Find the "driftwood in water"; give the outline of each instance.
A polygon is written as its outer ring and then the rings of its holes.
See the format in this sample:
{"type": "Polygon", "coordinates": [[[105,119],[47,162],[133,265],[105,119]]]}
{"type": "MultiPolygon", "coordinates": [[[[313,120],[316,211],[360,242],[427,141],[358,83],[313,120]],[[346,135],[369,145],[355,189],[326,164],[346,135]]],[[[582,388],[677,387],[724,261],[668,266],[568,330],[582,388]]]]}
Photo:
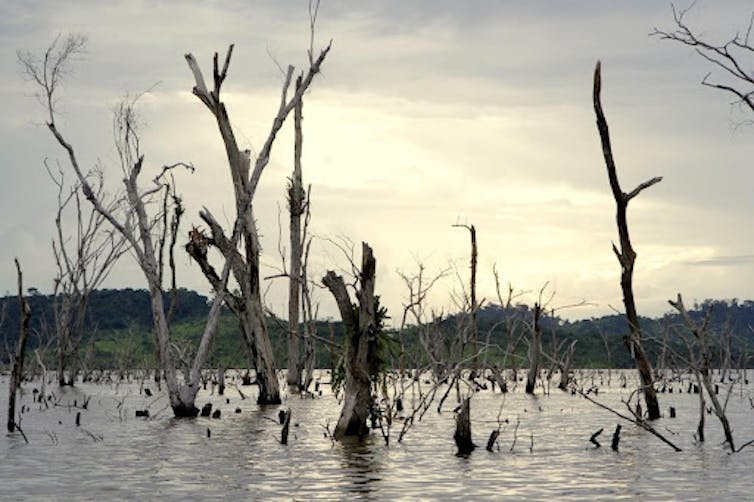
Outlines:
{"type": "MultiPolygon", "coordinates": [[[[288,185],[288,206],[290,217],[289,228],[290,232],[290,271],[288,275],[289,282],[288,325],[287,343],[288,351],[288,367],[286,375],[287,385],[299,388],[302,382],[301,374],[303,369],[300,362],[301,356],[299,344],[301,333],[299,324],[300,304],[302,284],[302,267],[303,245],[301,234],[301,217],[305,212],[306,194],[303,187],[302,176],[302,154],[303,136],[302,132],[303,108],[303,98],[297,101],[294,110],[294,129],[295,133],[294,148],[294,169],[288,185]]],[[[296,91],[300,89],[303,77],[299,76],[296,81],[296,91]]]]}
{"type": "Polygon", "coordinates": [[[456,416],[456,429],[454,435],[454,439],[458,450],[457,455],[469,455],[476,447],[472,440],[471,430],[470,409],[470,398],[464,399],[456,416]]]}

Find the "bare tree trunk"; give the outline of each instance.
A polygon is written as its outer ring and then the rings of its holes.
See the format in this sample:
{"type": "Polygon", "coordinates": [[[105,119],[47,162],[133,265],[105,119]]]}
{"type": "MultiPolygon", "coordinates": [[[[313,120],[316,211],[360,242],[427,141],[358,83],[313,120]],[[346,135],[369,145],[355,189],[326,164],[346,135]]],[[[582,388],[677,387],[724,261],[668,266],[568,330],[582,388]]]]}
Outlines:
{"type": "Polygon", "coordinates": [[[529,350],[529,354],[530,366],[527,375],[527,381],[525,390],[527,394],[533,394],[540,368],[540,363],[541,343],[542,335],[540,323],[541,307],[539,303],[535,303],[534,310],[534,322],[532,330],[532,338],[529,350]]]}
{"type": "Polygon", "coordinates": [[[206,262],[206,251],[191,256],[200,263],[202,270],[216,292],[228,295],[229,305],[242,323],[242,330],[252,348],[259,387],[258,404],[279,404],[281,400],[274,360],[265,320],[260,288],[260,273],[259,266],[260,248],[257,229],[253,214],[253,200],[264,169],[268,165],[275,138],[290,113],[298,104],[311,83],[330,49],[330,45],[326,46],[316,59],[310,53],[310,65],[294,95],[288,100],[288,92],[292,79],[294,68],[289,65],[286,71],[279,108],[264,144],[258,154],[251,171],[251,151],[239,149],[226,108],[220,97],[221,87],[226,77],[233,49],[232,44],[227,51],[223,67],[219,66],[218,53],[213,56],[213,91],[208,90],[201,70],[193,54],[186,54],[185,58],[195,79],[193,92],[214,116],[224,145],[233,184],[237,217],[241,227],[244,249],[242,254],[233,246],[228,246],[223,229],[206,208],[199,214],[211,229],[212,239],[207,241],[216,247],[223,255],[226,263],[232,263],[233,274],[241,290],[241,297],[236,296],[225,290],[217,290],[216,273],[206,262]]]}
{"type": "Polygon", "coordinates": [[[462,402],[460,409],[456,415],[456,430],[454,434],[454,439],[458,450],[457,455],[470,455],[476,447],[472,440],[470,412],[470,398],[465,398],[462,402]]]}
{"type": "Polygon", "coordinates": [[[606,165],[611,188],[616,204],[616,219],[620,240],[620,251],[613,243],[613,250],[621,266],[621,285],[626,316],[630,332],[628,343],[631,354],[636,363],[640,377],[649,419],[652,420],[660,418],[660,410],[654,383],[654,377],[652,367],[643,347],[643,338],[635,303],[632,284],[636,254],[631,244],[627,221],[627,208],[630,201],[645,189],[661,181],[662,177],[655,177],[641,184],[629,193],[624,193],[621,188],[618,179],[610,142],[609,131],[600,100],[601,84],[601,67],[598,61],[594,74],[593,102],[606,165]]]}
{"type": "MultiPolygon", "coordinates": [[[[678,294],[676,302],[669,301],[670,305],[674,307],[681,315],[686,326],[692,333],[697,342],[699,349],[699,361],[694,355],[690,348],[693,369],[699,382],[704,385],[699,390],[700,395],[706,390],[712,405],[715,414],[722,426],[725,438],[732,452],[736,451],[730,425],[725,412],[725,407],[721,404],[711,377],[712,370],[711,366],[712,356],[709,337],[708,324],[711,317],[711,310],[709,311],[705,320],[700,324],[695,323],[689,315],[683,303],[682,296],[678,294]]],[[[700,441],[703,441],[703,418],[698,428],[701,437],[700,441]]],[[[702,397],[702,408],[704,401],[702,397]]]]}
{"type": "Polygon", "coordinates": [[[25,348],[29,330],[29,323],[31,316],[31,310],[28,303],[23,294],[23,278],[21,268],[17,259],[15,259],[15,263],[17,271],[18,291],[20,318],[19,336],[16,353],[14,358],[11,375],[9,381],[8,415],[7,426],[8,431],[12,432],[16,429],[15,414],[15,408],[16,394],[21,384],[23,371],[25,348]]]}
{"type": "Polygon", "coordinates": [[[219,395],[224,395],[225,385],[225,369],[222,364],[218,366],[217,371],[218,394],[219,395]]]}
{"type": "Polygon", "coordinates": [[[461,225],[459,224],[454,226],[468,229],[470,233],[471,244],[470,267],[469,299],[470,319],[471,323],[469,336],[471,344],[472,355],[471,364],[472,369],[471,378],[475,378],[478,367],[478,340],[477,313],[478,307],[476,293],[476,282],[478,253],[477,246],[476,230],[474,225],[461,225]]]}
{"type": "MultiPolygon", "coordinates": [[[[705,442],[705,434],[704,430],[705,424],[705,411],[706,405],[704,397],[704,392],[699,392],[699,419],[697,427],[697,437],[699,442],[705,442]]],[[[701,377],[698,371],[696,371],[697,384],[702,388],[702,384],[701,377]]]]}
{"type": "MultiPolygon", "coordinates": [[[[300,337],[299,319],[302,273],[302,254],[303,250],[301,234],[301,217],[305,210],[305,194],[302,183],[302,168],[301,163],[303,134],[302,136],[303,104],[303,98],[297,102],[294,111],[295,139],[294,144],[294,168],[289,187],[288,196],[290,219],[290,256],[289,289],[288,342],[288,359],[287,382],[288,386],[299,386],[301,382],[301,373],[299,341],[300,337]]],[[[300,89],[301,83],[301,75],[296,79],[296,90],[300,89]]]]}
{"type": "MultiPolygon", "coordinates": [[[[307,279],[308,275],[308,260],[311,243],[311,239],[308,240],[304,254],[301,273],[301,289],[303,304],[303,319],[305,334],[305,341],[304,356],[300,366],[304,372],[301,390],[306,392],[311,384],[316,366],[316,348],[317,326],[316,319],[317,315],[316,311],[312,309],[312,302],[311,293],[307,279]]],[[[307,212],[309,215],[309,209],[307,204],[307,212]]]]}
{"type": "Polygon", "coordinates": [[[336,300],[346,332],[347,340],[345,367],[346,371],[344,404],[334,432],[334,439],[341,440],[347,436],[364,437],[368,432],[367,420],[372,406],[371,381],[373,370],[372,361],[375,355],[376,343],[376,319],[374,291],[376,262],[371,249],[367,243],[362,243],[362,262],[359,280],[361,289],[357,292],[358,310],[354,309],[342,276],[337,275],[332,271],[328,271],[322,281],[332,294],[336,300]]]}
{"type": "Polygon", "coordinates": [[[578,341],[574,340],[570,345],[566,354],[564,362],[561,366],[561,376],[558,388],[562,390],[567,390],[570,383],[571,378],[570,374],[576,342],[578,341]]]}

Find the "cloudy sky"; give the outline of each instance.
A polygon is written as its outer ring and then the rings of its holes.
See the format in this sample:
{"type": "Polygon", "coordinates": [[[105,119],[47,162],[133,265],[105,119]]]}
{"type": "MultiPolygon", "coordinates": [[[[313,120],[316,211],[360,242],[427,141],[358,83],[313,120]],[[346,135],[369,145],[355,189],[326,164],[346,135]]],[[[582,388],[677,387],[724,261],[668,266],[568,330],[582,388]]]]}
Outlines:
{"type": "MultiPolygon", "coordinates": [[[[667,299],[682,291],[687,299],[750,297],[754,273],[754,233],[751,229],[754,144],[751,117],[731,106],[731,97],[698,85],[711,68],[688,48],[647,36],[654,27],[672,28],[670,3],[658,1],[367,1],[323,0],[316,32],[317,48],[333,38],[333,49],[305,101],[304,178],[313,187],[314,277],[347,264],[331,240],[369,241],[378,260],[378,289],[395,319],[406,297],[398,272],[411,274],[421,262],[430,273],[452,269],[431,300],[437,308],[452,309],[452,298],[468,274],[469,233],[451,226],[457,222],[476,225],[479,243],[479,296],[494,301],[493,264],[517,290],[538,291],[548,280],[554,306],[586,301],[590,305],[560,313],[570,319],[601,315],[621,306],[618,265],[609,247],[615,238],[614,211],[591,107],[591,77],[596,59],[603,61],[603,103],[611,129],[620,178],[627,191],[651,176],[665,179],[633,201],[628,215],[638,258],[635,283],[640,312],[653,315],[666,311],[667,299]]],[[[20,258],[28,285],[50,292],[54,270],[50,246],[56,194],[42,161],[64,157],[43,125],[44,113],[17,69],[16,49],[43,50],[58,33],[78,32],[88,35],[87,51],[61,93],[59,125],[88,167],[101,160],[109,169],[112,190],[119,184],[111,135],[112,108],[122,96],[152,89],[140,101],[147,169],[180,160],[194,162],[198,172],[178,178],[188,209],[185,225],[199,224],[197,210],[204,205],[225,222],[233,215],[232,191],[222,144],[210,115],[190,92],[193,81],[182,54],[192,51],[208,71],[213,51],[236,45],[224,95],[240,143],[255,152],[265,137],[279,98],[281,75],[274,61],[303,67],[309,42],[307,1],[6,1],[0,7],[0,164],[3,174],[0,186],[0,289],[15,291],[14,257],[20,258]]],[[[292,164],[291,123],[277,142],[256,198],[256,214],[262,232],[266,273],[278,267],[278,207],[284,207],[284,186],[292,164]]],[[[746,28],[751,2],[699,0],[687,20],[712,40],[722,40],[746,28]]],[[[144,287],[144,282],[131,257],[121,262],[106,283],[110,287],[144,287]]],[[[210,288],[185,255],[179,257],[181,284],[206,294],[210,288]]],[[[286,312],[283,283],[271,285],[266,301],[279,313],[286,312]]],[[[322,290],[317,292],[323,316],[334,314],[334,304],[322,290]]]]}

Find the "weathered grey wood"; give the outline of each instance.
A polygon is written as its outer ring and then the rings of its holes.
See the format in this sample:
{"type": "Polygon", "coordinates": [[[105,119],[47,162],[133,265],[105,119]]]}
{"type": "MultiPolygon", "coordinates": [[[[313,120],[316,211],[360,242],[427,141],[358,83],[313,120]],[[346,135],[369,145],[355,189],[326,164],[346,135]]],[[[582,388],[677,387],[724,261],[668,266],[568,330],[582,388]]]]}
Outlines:
{"type": "Polygon", "coordinates": [[[345,380],[345,394],[342,410],[333,434],[336,441],[348,436],[364,437],[368,432],[367,420],[372,404],[371,385],[372,361],[376,347],[376,324],[374,291],[376,263],[372,250],[367,243],[362,243],[362,261],[359,279],[360,288],[357,294],[358,310],[354,309],[343,278],[329,270],[322,281],[335,298],[347,336],[345,364],[346,373],[345,380]]]}
{"type": "MultiPolygon", "coordinates": [[[[299,320],[302,275],[302,256],[303,250],[301,234],[301,218],[305,210],[305,195],[302,178],[302,158],[303,136],[302,132],[303,110],[303,98],[296,103],[294,110],[294,128],[295,132],[294,145],[294,168],[289,183],[288,196],[290,235],[290,261],[289,284],[288,325],[288,359],[287,380],[288,386],[301,386],[301,373],[299,339],[300,339],[299,320]]],[[[301,75],[296,79],[296,91],[301,87],[301,75]]]]}
{"type": "MultiPolygon", "coordinates": [[[[151,187],[144,189],[138,183],[144,160],[135,122],[134,102],[124,102],[116,109],[114,121],[116,147],[123,174],[126,195],[123,208],[115,208],[105,205],[101,196],[92,186],[87,174],[82,170],[74,148],[66,139],[55,123],[55,92],[70,57],[80,51],[84,42],[83,37],[68,37],[59,51],[54,51],[55,42],[47,53],[55,56],[38,59],[30,56],[23,61],[25,70],[40,87],[45,98],[49,117],[47,126],[61,147],[66,151],[70,167],[75,174],[85,198],[91,203],[97,213],[110,223],[115,230],[127,243],[144,275],[150,296],[153,325],[159,363],[163,368],[170,404],[176,416],[195,416],[198,411],[194,403],[199,384],[198,373],[192,370],[183,383],[179,383],[170,347],[169,329],[163,299],[161,256],[157,255],[158,244],[153,237],[156,226],[162,221],[160,214],[149,215],[146,208],[151,198],[164,191],[166,184],[161,178],[167,171],[179,165],[189,167],[183,162],[164,167],[151,187]]],[[[207,349],[215,333],[220,306],[224,299],[224,283],[220,294],[216,295],[193,367],[201,367],[206,359],[207,349]]],[[[236,243],[240,237],[240,227],[237,222],[231,242],[236,243]]],[[[226,264],[221,281],[227,281],[230,268],[226,264]]],[[[163,224],[163,233],[168,231],[163,224]]]]}
{"type": "MultiPolygon", "coordinates": [[[[241,291],[240,296],[233,296],[227,290],[222,292],[230,297],[228,304],[239,319],[242,332],[253,355],[259,387],[258,403],[263,404],[275,404],[281,401],[280,392],[272,348],[268,335],[261,295],[259,262],[260,254],[259,238],[253,211],[253,201],[260,178],[269,161],[272,147],[279,131],[290,113],[298,105],[330,49],[330,44],[322,50],[317,58],[310,61],[310,66],[290,100],[288,94],[294,69],[290,65],[286,71],[278,110],[263,146],[257,156],[251,171],[250,151],[239,149],[225,105],[220,98],[221,88],[226,77],[233,48],[232,44],[227,51],[222,71],[218,65],[218,54],[215,54],[213,68],[214,86],[212,92],[208,89],[196,59],[192,54],[186,54],[185,58],[194,76],[195,84],[193,92],[214,116],[224,145],[233,184],[237,218],[240,222],[245,250],[242,257],[236,250],[235,246],[223,246],[223,242],[227,240],[219,224],[209,224],[212,235],[211,243],[222,252],[226,262],[233,262],[233,273],[241,291]]],[[[209,274],[207,266],[202,266],[203,271],[217,293],[216,277],[209,274]]],[[[216,222],[205,208],[200,215],[207,223],[216,222]]]]}

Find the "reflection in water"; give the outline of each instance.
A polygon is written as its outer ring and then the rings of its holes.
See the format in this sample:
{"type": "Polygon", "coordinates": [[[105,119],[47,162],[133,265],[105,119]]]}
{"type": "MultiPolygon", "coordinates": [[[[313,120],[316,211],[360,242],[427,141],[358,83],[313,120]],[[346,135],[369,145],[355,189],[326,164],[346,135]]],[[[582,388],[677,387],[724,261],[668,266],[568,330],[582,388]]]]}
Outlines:
{"type": "Polygon", "coordinates": [[[355,438],[349,438],[336,445],[340,452],[341,458],[342,475],[344,479],[347,493],[357,495],[367,500],[373,499],[370,495],[378,491],[380,478],[382,449],[381,440],[375,436],[371,436],[361,441],[355,438]]]}
{"type": "MultiPolygon", "coordinates": [[[[641,429],[625,424],[618,454],[606,446],[595,450],[587,438],[598,429],[614,430],[617,418],[568,393],[557,392],[532,400],[519,388],[506,395],[501,418],[503,425],[499,440],[500,449],[489,453],[481,446],[467,458],[455,457],[453,413],[427,413],[402,441],[386,447],[378,434],[362,442],[333,443],[325,435],[326,425],[337,419],[340,407],[330,394],[311,400],[289,395],[282,406],[257,407],[252,391],[244,390],[247,400],[232,392],[221,397],[202,390],[197,404],[209,402],[222,410],[222,418],[171,419],[170,414],[164,394],[145,397],[136,382],[117,385],[83,384],[72,389],[47,386],[56,393],[56,403],[35,404],[29,383],[17,406],[24,406],[21,424],[30,442],[27,446],[17,434],[0,434],[0,477],[3,481],[4,497],[35,499],[113,499],[348,500],[444,499],[449,500],[551,499],[569,500],[627,498],[636,499],[750,499],[751,472],[754,467],[754,446],[732,456],[724,449],[719,425],[713,420],[707,420],[707,443],[697,445],[692,437],[698,418],[698,396],[679,392],[663,395],[662,409],[672,406],[678,410],[677,419],[661,418],[656,425],[685,451],[676,453],[641,429]],[[281,446],[278,410],[290,407],[293,411],[289,445],[281,446]],[[135,418],[135,410],[148,407],[154,413],[149,419],[135,418]],[[81,411],[81,426],[75,427],[76,413],[81,411]],[[90,399],[87,410],[78,408],[86,398],[90,399]],[[514,426],[520,422],[514,446],[514,426]]],[[[472,431],[475,442],[482,446],[496,425],[502,395],[485,390],[472,397],[472,431]]],[[[748,399],[754,387],[736,387],[727,409],[739,443],[754,439],[754,420],[748,399]]],[[[599,399],[619,408],[627,390],[616,386],[600,388],[599,399]]],[[[0,377],[0,411],[7,404],[7,377],[0,377]]]]}

